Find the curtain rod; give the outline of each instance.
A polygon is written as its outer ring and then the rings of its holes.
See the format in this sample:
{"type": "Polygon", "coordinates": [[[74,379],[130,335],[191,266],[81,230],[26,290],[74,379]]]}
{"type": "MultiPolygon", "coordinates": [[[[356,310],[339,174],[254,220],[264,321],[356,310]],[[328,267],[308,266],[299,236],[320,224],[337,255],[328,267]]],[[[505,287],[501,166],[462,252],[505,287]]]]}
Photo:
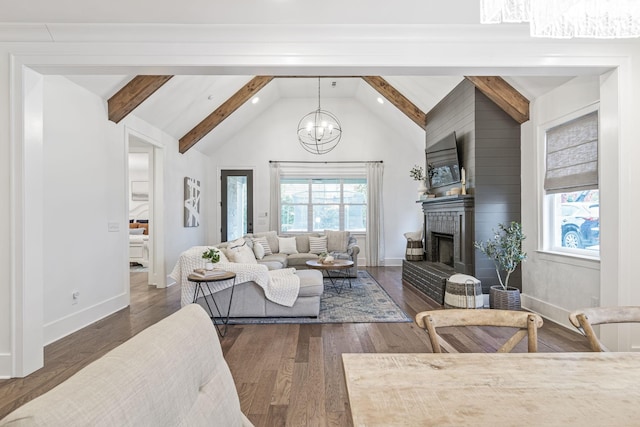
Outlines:
{"type": "Polygon", "coordinates": [[[374,161],[280,161],[270,160],[269,163],[293,163],[316,164],[329,164],[331,163],[340,164],[357,163],[355,164],[364,163],[383,163],[383,161],[382,160],[374,161]]]}

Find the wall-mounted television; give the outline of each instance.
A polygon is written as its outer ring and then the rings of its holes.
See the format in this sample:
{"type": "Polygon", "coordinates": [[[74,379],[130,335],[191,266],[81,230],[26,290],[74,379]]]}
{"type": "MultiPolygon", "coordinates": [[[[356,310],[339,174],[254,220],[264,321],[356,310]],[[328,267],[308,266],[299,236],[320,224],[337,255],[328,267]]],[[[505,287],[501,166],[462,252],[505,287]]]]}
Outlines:
{"type": "Polygon", "coordinates": [[[429,187],[431,189],[445,186],[460,182],[460,167],[457,146],[457,141],[455,131],[448,135],[426,149],[427,174],[429,182],[429,187]]]}

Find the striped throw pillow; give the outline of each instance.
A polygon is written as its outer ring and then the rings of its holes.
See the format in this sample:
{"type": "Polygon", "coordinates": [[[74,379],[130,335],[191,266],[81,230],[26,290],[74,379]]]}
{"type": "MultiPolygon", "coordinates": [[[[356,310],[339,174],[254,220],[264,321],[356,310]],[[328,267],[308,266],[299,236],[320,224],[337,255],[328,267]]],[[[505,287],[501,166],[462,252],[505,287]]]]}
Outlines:
{"type": "Polygon", "coordinates": [[[258,237],[252,239],[254,245],[259,244],[263,247],[264,251],[264,256],[273,254],[266,237],[258,237]]]}
{"type": "Polygon", "coordinates": [[[317,237],[309,236],[309,246],[310,248],[309,253],[315,254],[319,254],[323,252],[327,252],[327,236],[317,237]]]}

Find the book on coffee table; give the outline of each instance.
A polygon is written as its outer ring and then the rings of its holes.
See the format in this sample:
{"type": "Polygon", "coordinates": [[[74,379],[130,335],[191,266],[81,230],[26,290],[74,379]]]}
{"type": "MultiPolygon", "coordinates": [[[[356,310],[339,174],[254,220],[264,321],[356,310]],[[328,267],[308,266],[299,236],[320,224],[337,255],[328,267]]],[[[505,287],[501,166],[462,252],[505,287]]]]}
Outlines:
{"type": "Polygon", "coordinates": [[[226,274],[227,274],[227,272],[223,270],[208,270],[201,268],[197,269],[195,269],[192,274],[197,277],[202,278],[208,278],[222,276],[226,274]]]}

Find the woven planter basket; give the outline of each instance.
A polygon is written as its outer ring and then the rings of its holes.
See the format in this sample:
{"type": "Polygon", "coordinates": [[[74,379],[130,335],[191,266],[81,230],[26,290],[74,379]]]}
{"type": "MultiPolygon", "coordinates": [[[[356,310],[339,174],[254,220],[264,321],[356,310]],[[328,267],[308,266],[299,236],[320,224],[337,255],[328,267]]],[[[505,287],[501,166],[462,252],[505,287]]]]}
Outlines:
{"type": "Polygon", "coordinates": [[[494,309],[513,310],[521,310],[521,306],[520,291],[516,288],[509,287],[505,290],[499,285],[490,286],[490,308],[494,309]]]}

